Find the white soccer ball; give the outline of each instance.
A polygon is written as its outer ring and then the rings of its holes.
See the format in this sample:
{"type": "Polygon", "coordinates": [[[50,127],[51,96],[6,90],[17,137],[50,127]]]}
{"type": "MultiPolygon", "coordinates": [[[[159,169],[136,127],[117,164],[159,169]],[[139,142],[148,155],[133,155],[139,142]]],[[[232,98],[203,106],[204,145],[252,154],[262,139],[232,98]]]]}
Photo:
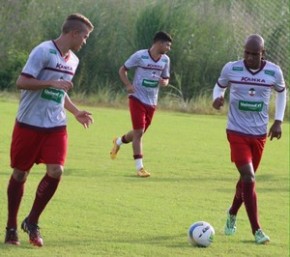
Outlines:
{"type": "Polygon", "coordinates": [[[215,230],[214,229],[208,222],[203,221],[199,221],[194,223],[189,227],[188,232],[188,242],[194,246],[207,247],[213,242],[213,238],[215,234],[215,230]]]}

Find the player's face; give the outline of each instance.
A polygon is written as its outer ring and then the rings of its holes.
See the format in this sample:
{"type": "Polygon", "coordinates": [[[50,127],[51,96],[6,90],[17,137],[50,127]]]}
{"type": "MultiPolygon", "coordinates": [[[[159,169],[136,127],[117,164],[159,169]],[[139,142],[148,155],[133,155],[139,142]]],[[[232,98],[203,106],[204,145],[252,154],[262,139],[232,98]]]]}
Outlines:
{"type": "Polygon", "coordinates": [[[249,44],[245,46],[244,53],[244,59],[246,63],[247,66],[252,69],[259,69],[261,65],[261,61],[264,53],[264,50],[259,47],[256,47],[252,45],[249,44]]]}
{"type": "Polygon", "coordinates": [[[74,37],[73,44],[71,48],[71,50],[75,51],[79,51],[82,47],[82,46],[86,44],[86,41],[89,37],[90,32],[87,28],[82,31],[75,31],[74,33],[74,37]]]}
{"type": "Polygon", "coordinates": [[[168,52],[169,50],[170,52],[171,46],[171,42],[167,41],[163,41],[165,42],[160,42],[159,45],[159,52],[160,54],[164,54],[168,52]]]}

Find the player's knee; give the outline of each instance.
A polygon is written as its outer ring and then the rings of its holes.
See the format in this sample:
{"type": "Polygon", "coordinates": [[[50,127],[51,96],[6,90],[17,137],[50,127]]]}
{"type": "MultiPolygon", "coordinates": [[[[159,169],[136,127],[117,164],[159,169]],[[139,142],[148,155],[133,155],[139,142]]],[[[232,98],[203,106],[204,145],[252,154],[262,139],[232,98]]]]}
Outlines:
{"type": "Polygon", "coordinates": [[[51,177],[56,178],[60,178],[62,176],[63,172],[64,171],[63,166],[57,165],[48,165],[47,170],[47,174],[51,177]]]}
{"type": "Polygon", "coordinates": [[[27,171],[23,171],[16,169],[13,170],[13,175],[12,175],[14,179],[18,182],[25,182],[28,175],[28,172],[27,171]]]}

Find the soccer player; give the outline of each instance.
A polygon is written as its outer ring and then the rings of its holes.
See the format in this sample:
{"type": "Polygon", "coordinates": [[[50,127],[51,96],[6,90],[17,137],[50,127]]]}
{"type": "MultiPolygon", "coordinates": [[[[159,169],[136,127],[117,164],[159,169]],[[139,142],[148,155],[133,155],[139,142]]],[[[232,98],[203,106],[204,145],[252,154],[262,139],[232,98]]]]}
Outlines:
{"type": "Polygon", "coordinates": [[[119,70],[120,79],[124,84],[129,96],[129,106],[132,124],[133,129],[121,137],[113,138],[113,147],[110,153],[112,159],[115,159],[119,150],[121,145],[132,142],[133,150],[133,155],[137,172],[137,176],[144,177],[149,177],[150,173],[144,169],[143,163],[142,140],[143,135],[151,123],[156,107],[158,98],[159,88],[167,86],[169,82],[170,70],[170,60],[166,53],[171,49],[172,38],[168,33],[160,31],[155,34],[152,46],[148,49],[139,50],[129,57],[129,58],[119,70]],[[135,69],[135,72],[133,82],[128,79],[128,70],[135,69]]]}
{"type": "Polygon", "coordinates": [[[282,134],[281,125],[284,115],[286,103],[286,91],[284,79],[280,67],[264,59],[265,50],[264,47],[264,40],[260,35],[254,34],[247,37],[244,47],[244,59],[233,62],[228,62],[223,68],[213,91],[213,107],[219,111],[224,102],[224,94],[226,89],[229,88],[229,105],[227,129],[227,137],[230,145],[231,153],[231,159],[234,163],[240,175],[240,177],[236,185],[236,190],[231,207],[228,209],[225,231],[225,235],[233,235],[236,231],[236,219],[239,208],[244,203],[254,237],[257,244],[269,243],[270,239],[262,230],[258,218],[257,195],[255,188],[255,173],[258,168],[262,155],[267,136],[268,112],[271,91],[274,89],[276,93],[275,115],[273,125],[269,128],[268,136],[271,140],[274,138],[280,139],[282,134]]]}
{"type": "Polygon", "coordinates": [[[24,185],[31,169],[34,164],[44,163],[46,167],[46,173],[38,185],[33,205],[29,214],[22,222],[21,227],[29,236],[30,244],[41,247],[43,242],[38,225],[39,217],[56,191],[64,169],[67,150],[66,109],[73,114],[77,121],[87,128],[93,121],[90,113],[79,109],[70,99],[67,93],[73,86],[72,80],[76,71],[79,61],[73,51],[78,51],[85,43],[94,27],[90,21],[83,15],[76,13],[68,16],[62,27],[62,33],[57,39],[44,42],[35,47],[32,51],[16,83],[17,88],[21,90],[21,98],[12,137],[11,148],[11,166],[13,170],[7,189],[8,201],[8,218],[6,230],[5,244],[20,245],[17,230],[17,216],[24,190],[24,185]]]}

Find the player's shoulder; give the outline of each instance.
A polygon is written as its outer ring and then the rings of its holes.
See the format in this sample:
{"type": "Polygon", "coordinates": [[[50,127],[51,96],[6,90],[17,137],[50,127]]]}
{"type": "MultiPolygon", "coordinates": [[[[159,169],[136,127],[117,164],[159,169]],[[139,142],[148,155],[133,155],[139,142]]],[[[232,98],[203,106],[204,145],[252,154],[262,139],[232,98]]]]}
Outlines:
{"type": "Polygon", "coordinates": [[[32,52],[44,53],[47,52],[56,53],[57,51],[56,47],[55,46],[52,41],[44,41],[33,48],[32,52]]]}
{"type": "Polygon", "coordinates": [[[225,64],[223,68],[224,70],[233,71],[243,71],[245,68],[243,60],[238,60],[236,61],[230,61],[225,64]]]}
{"type": "Polygon", "coordinates": [[[264,70],[270,69],[275,70],[281,70],[280,66],[270,61],[266,60],[265,63],[266,61],[264,68],[264,70]]]}
{"type": "Polygon", "coordinates": [[[149,52],[148,49],[142,49],[138,50],[133,54],[140,57],[145,56],[149,56],[149,52]]]}

